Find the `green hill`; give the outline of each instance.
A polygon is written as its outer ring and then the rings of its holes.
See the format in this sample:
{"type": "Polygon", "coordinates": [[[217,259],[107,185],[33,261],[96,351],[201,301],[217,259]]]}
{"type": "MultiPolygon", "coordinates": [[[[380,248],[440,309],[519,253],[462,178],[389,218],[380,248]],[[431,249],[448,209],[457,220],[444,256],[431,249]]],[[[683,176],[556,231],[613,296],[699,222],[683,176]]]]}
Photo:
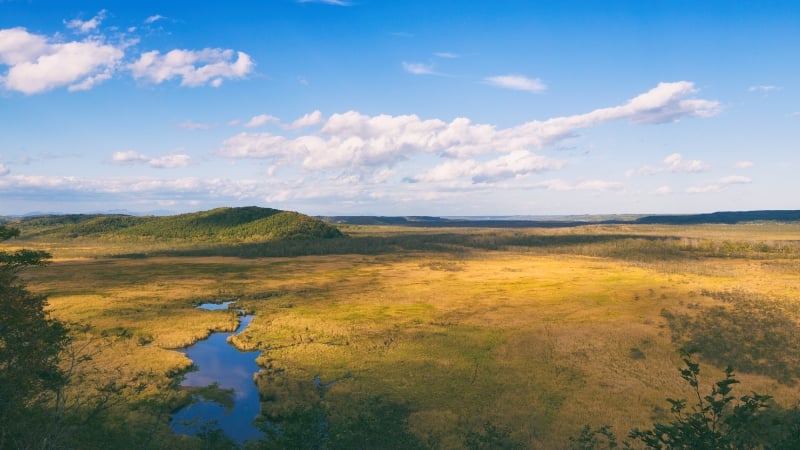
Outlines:
{"type": "Polygon", "coordinates": [[[13,225],[21,229],[23,238],[46,237],[116,239],[154,239],[204,241],[261,241],[290,239],[295,240],[342,237],[342,233],[337,228],[320,220],[299,213],[252,206],[250,207],[223,208],[171,216],[140,216],[95,214],[89,215],[53,215],[23,218],[13,225]]]}

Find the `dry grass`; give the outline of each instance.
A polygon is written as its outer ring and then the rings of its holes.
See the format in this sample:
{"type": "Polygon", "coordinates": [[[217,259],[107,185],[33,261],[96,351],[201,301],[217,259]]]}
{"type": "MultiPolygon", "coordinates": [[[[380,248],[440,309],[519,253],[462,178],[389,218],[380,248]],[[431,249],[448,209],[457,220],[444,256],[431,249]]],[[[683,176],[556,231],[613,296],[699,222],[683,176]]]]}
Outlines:
{"type": "MultiPolygon", "coordinates": [[[[512,437],[530,447],[560,448],[587,423],[612,425],[620,432],[664,418],[665,396],[678,396],[684,388],[676,369],[681,365],[663,309],[685,313],[718,303],[701,292],[739,290],[800,302],[800,262],[794,253],[767,253],[757,258],[703,254],[703,243],[736,242],[768,246],[793,248],[800,235],[797,225],[743,225],[731,226],[609,226],[562,230],[444,230],[477,240],[519,238],[594,235],[670,236],[688,254],[670,259],[620,254],[615,240],[545,247],[518,245],[438,251],[409,250],[382,254],[347,254],[288,258],[166,257],[115,259],[102,256],[120,248],[65,246],[47,243],[57,260],[49,267],[27,273],[32,289],[48,294],[54,316],[91,325],[94,333],[124,335],[106,363],[167,374],[186,367],[186,358],[168,349],[189,345],[214,330],[232,330],[237,324],[232,313],[200,311],[193,306],[203,301],[239,299],[239,304],[257,317],[243,334],[231,340],[242,349],[261,349],[260,363],[265,369],[258,381],[267,400],[263,406],[266,415],[316,401],[315,376],[325,383],[340,380],[328,388],[325,400],[330,410],[345,409],[355,400],[379,395],[407,404],[412,412],[408,423],[417,434],[446,448],[459,447],[466,432],[477,429],[487,420],[513,430],[512,437]]],[[[764,376],[740,374],[742,394],[753,390],[772,394],[784,406],[800,400],[799,389],[764,376]]],[[[444,231],[377,227],[347,227],[351,237],[435,235],[444,231]]],[[[721,369],[704,363],[703,378],[711,383],[722,375],[721,369]]],[[[635,242],[631,251],[640,251],[649,241],[635,242]]]]}

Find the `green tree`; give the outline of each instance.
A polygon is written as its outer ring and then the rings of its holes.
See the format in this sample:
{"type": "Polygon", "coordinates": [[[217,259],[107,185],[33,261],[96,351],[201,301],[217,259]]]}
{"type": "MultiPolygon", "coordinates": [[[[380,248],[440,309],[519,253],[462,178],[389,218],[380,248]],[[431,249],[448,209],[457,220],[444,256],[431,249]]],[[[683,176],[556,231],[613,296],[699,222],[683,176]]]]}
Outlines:
{"type": "MultiPolygon", "coordinates": [[[[45,296],[30,293],[19,276],[20,271],[28,267],[45,265],[51,256],[46,252],[41,251],[19,250],[15,252],[0,252],[0,343],[0,448],[48,447],[48,443],[36,442],[42,438],[37,432],[38,424],[33,420],[40,405],[38,401],[50,393],[55,394],[65,385],[66,376],[59,366],[59,355],[69,342],[68,329],[64,324],[48,315],[45,309],[47,304],[45,296]]],[[[19,230],[0,224],[0,240],[5,240],[18,236],[19,230]]]]}
{"type": "MultiPolygon", "coordinates": [[[[781,411],[771,401],[771,397],[754,393],[737,398],[732,394],[733,386],[739,383],[730,367],[725,370],[725,378],[714,383],[709,394],[701,394],[699,378],[700,367],[690,353],[683,353],[684,368],[680,369],[681,378],[688,383],[694,398],[691,403],[685,399],[667,399],[671,406],[672,420],[668,423],[655,423],[648,429],[633,428],[628,435],[632,442],[624,441],[623,448],[716,450],[788,448],[797,448],[797,439],[800,435],[800,425],[797,408],[781,411]]],[[[587,424],[578,436],[570,439],[572,449],[579,450],[606,448],[610,449],[619,448],[616,437],[608,425],[593,429],[587,424]]]]}
{"type": "Polygon", "coordinates": [[[763,446],[765,437],[760,415],[769,407],[770,396],[757,394],[745,395],[738,399],[731,394],[733,385],[739,384],[730,366],[725,371],[725,378],[712,385],[711,393],[705,396],[700,393],[699,382],[700,365],[687,354],[682,359],[687,367],[680,369],[681,377],[689,384],[696,399],[696,403],[691,409],[687,408],[687,399],[666,399],[671,405],[673,420],[670,424],[654,424],[651,429],[644,430],[634,429],[629,433],[629,437],[638,440],[648,448],[737,449],[759,448],[763,446]]]}

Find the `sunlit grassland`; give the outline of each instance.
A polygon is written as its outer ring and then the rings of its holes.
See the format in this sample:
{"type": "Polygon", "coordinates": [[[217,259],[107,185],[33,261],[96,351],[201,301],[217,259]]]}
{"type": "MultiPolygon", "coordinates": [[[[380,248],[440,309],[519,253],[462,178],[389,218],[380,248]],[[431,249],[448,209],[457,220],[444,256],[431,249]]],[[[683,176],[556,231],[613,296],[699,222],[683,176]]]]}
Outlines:
{"type": "MultiPolygon", "coordinates": [[[[655,225],[592,226],[550,230],[436,229],[343,226],[349,238],[320,243],[318,247],[292,247],[287,251],[310,254],[288,257],[264,257],[279,248],[216,246],[198,248],[171,242],[42,242],[35,239],[12,242],[15,246],[53,251],[54,264],[26,273],[31,289],[48,295],[55,317],[90,325],[89,334],[115,337],[111,349],[99,360],[107,370],[124,366],[128,372],[151,371],[155,384],[189,365],[187,358],[172,350],[207,336],[209,332],[234,330],[237,319],[231,312],[195,310],[199,302],[233,300],[257,316],[244,333],[231,339],[241,349],[261,349],[259,382],[265,416],[274,418],[320,401],[315,376],[325,385],[325,402],[335,419],[361,401],[378,396],[408,407],[410,428],[427,442],[446,448],[460,448],[466,432],[479,430],[486,421],[511,430],[513,438],[529,447],[560,448],[586,424],[609,424],[621,432],[667,416],[664,398],[684,393],[674,328],[662,311],[693,317],[715,307],[731,308],[709,293],[742,291],[775,300],[778,313],[797,324],[800,295],[800,226],[792,224],[746,224],[680,227],[655,225]],[[197,251],[199,256],[184,256],[185,251],[197,251]],[[136,258],[113,258],[122,253],[136,258]]],[[[762,373],[740,373],[742,394],[753,390],[773,395],[780,404],[791,407],[800,397],[798,387],[762,373]]],[[[703,364],[704,380],[719,380],[723,366],[703,364]]]]}

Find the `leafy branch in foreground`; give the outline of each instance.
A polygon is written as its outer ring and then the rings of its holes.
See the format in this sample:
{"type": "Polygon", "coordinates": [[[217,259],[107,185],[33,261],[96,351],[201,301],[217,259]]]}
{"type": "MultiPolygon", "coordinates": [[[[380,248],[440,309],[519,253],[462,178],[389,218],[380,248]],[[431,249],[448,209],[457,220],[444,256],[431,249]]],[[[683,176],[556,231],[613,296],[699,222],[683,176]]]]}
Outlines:
{"type": "MultiPolygon", "coordinates": [[[[634,427],[627,436],[634,442],[623,441],[623,448],[672,449],[736,449],[781,448],[798,437],[797,410],[791,410],[782,417],[778,414],[767,414],[771,406],[771,396],[754,393],[737,398],[732,394],[733,386],[739,383],[731,366],[725,370],[725,378],[714,383],[708,396],[701,394],[699,381],[700,367],[690,353],[683,353],[684,368],[680,369],[681,378],[689,384],[694,397],[690,408],[686,399],[667,399],[671,406],[672,422],[665,424],[655,422],[651,428],[642,430],[634,427]]],[[[571,448],[583,450],[601,448],[618,448],[617,438],[608,425],[593,429],[587,424],[578,437],[570,438],[571,448]]]]}

